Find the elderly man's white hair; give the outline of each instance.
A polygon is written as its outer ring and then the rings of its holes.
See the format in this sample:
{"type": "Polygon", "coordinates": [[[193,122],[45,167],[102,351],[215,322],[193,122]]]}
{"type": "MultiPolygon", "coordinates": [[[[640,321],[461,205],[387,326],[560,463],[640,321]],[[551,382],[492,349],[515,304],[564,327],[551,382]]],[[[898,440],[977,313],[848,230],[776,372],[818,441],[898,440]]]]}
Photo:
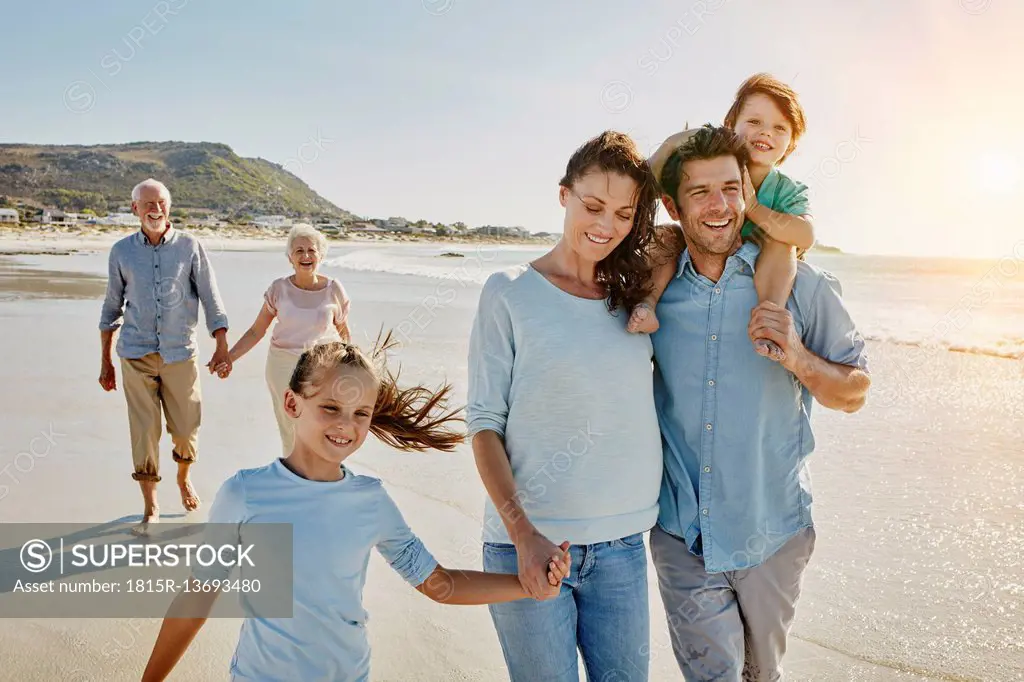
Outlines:
{"type": "Polygon", "coordinates": [[[152,178],[149,178],[139,183],[133,188],[131,196],[133,202],[139,202],[142,191],[146,188],[154,188],[158,189],[164,198],[165,196],[169,205],[172,198],[167,187],[161,182],[152,178]]]}
{"type": "Polygon", "coordinates": [[[290,258],[295,240],[304,237],[310,239],[314,244],[321,259],[326,255],[328,248],[328,242],[323,233],[309,225],[305,224],[298,224],[293,227],[288,236],[286,248],[286,253],[290,258]]]}

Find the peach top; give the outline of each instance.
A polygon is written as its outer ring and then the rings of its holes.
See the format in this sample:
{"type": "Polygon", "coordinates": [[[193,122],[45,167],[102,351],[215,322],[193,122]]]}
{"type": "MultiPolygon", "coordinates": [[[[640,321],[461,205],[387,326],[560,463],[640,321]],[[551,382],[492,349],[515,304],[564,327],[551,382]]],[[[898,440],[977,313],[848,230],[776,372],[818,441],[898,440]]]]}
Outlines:
{"type": "Polygon", "coordinates": [[[273,329],[271,343],[272,347],[299,354],[321,341],[340,341],[336,326],[346,320],[350,309],[350,299],[341,283],[329,277],[327,286],[320,290],[312,291],[298,288],[288,276],[275,280],[266,291],[264,296],[266,305],[276,316],[277,321],[273,329]]]}

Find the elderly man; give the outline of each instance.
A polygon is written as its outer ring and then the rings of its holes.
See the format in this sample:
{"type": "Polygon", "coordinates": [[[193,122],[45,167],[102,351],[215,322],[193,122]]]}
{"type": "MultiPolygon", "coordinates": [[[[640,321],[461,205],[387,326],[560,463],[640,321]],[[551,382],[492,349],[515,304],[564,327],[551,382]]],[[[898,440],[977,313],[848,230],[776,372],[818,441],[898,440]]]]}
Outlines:
{"type": "Polygon", "coordinates": [[[134,468],[133,478],[140,484],[144,500],[144,516],[138,529],[144,533],[149,524],[159,520],[156,485],[159,481],[159,448],[162,408],[174,446],[173,459],[178,463],[177,480],[183,506],[188,513],[198,508],[200,503],[189,478],[190,467],[197,458],[197,440],[201,419],[201,397],[197,360],[196,328],[200,301],[203,307],[208,330],[216,340],[216,350],[207,367],[225,378],[231,369],[227,337],[227,319],[210,262],[199,240],[172,227],[169,218],[171,196],[165,185],[151,178],[137,185],[132,191],[132,210],[140,218],[141,230],[116,242],[110,251],[108,285],[99,325],[101,336],[101,370],[99,382],[105,391],[116,390],[116,375],[111,353],[114,332],[121,328],[116,350],[121,360],[124,393],[127,401],[134,468]]]}
{"type": "Polygon", "coordinates": [[[662,200],[672,218],[679,221],[687,245],[675,276],[658,304],[660,330],[652,336],[656,361],[655,397],[663,438],[665,465],[658,522],[650,541],[676,658],[687,680],[778,680],[803,573],[815,545],[807,460],[815,445],[809,419],[813,399],[828,408],[852,412],[862,407],[869,387],[864,343],[841,300],[839,283],[829,274],[800,261],[794,289],[785,309],[759,300],[752,280],[759,248],[755,243],[742,243],[744,147],[730,129],[708,126],[671,137],[650,161],[664,193],[662,200]],[[755,353],[751,338],[769,338],[781,347],[786,357],[780,364],[755,353]]]}

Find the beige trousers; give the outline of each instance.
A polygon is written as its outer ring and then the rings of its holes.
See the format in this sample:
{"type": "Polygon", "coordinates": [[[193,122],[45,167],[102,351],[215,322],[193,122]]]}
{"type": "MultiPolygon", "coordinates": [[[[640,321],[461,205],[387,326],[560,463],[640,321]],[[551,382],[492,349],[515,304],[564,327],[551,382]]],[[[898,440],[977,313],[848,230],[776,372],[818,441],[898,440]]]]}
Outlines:
{"type": "Polygon", "coordinates": [[[300,357],[296,354],[271,346],[267,356],[266,371],[266,379],[272,400],[282,445],[283,456],[287,457],[291,452],[293,446],[294,432],[293,420],[284,410],[284,396],[289,384],[291,377],[300,357]]]}
{"type": "Polygon", "coordinates": [[[174,460],[194,462],[197,456],[197,442],[201,419],[201,394],[197,362],[195,358],[175,363],[165,363],[159,353],[152,353],[138,359],[121,359],[123,389],[127,403],[134,467],[133,479],[159,481],[159,443],[162,431],[161,408],[166,419],[167,432],[172,436],[174,460]]]}

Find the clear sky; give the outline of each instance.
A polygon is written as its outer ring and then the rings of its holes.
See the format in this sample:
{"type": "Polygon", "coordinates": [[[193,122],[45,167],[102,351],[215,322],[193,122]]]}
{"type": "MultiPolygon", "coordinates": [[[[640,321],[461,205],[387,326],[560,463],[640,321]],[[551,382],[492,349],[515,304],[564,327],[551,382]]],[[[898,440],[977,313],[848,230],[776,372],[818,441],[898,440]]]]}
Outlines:
{"type": "Polygon", "coordinates": [[[574,148],[605,128],[629,132],[647,153],[686,123],[720,122],[740,82],[755,71],[769,71],[796,87],[808,115],[809,132],[782,170],[810,184],[819,240],[856,252],[1009,256],[1024,236],[1019,210],[1024,192],[1024,40],[1024,3],[1014,0],[772,0],[516,0],[392,0],[272,2],[265,0],[108,0],[100,4],[52,0],[3,0],[0,40],[0,142],[71,144],[172,140],[224,142],[242,156],[258,156],[284,164],[329,200],[360,215],[524,226],[533,231],[561,231],[556,185],[574,148]]]}

